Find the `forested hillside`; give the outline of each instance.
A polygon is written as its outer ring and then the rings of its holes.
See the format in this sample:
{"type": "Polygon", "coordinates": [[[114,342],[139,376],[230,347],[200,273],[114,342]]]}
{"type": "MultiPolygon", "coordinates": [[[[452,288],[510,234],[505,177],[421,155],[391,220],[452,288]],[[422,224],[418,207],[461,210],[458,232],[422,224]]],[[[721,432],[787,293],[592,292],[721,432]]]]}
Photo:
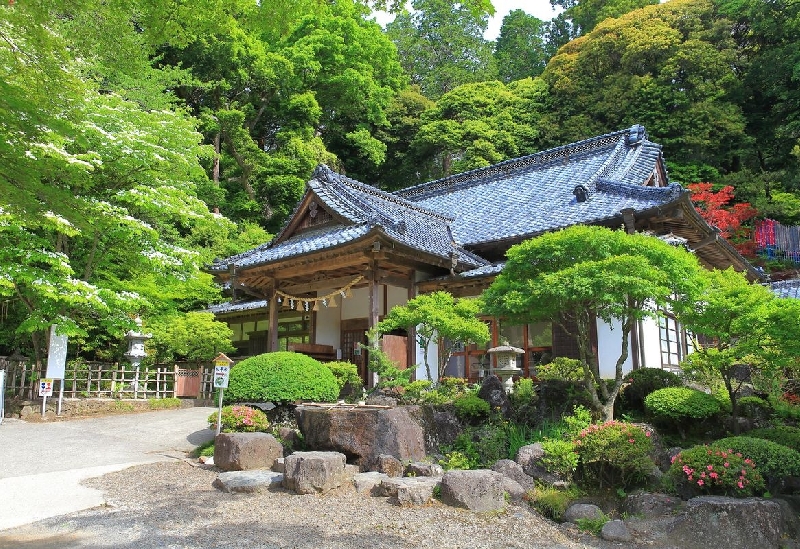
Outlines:
{"type": "Polygon", "coordinates": [[[521,11],[510,12],[495,43],[482,38],[493,7],[488,0],[413,0],[406,12],[395,1],[255,0],[137,0],[7,1],[0,10],[0,356],[17,350],[42,357],[45,328],[56,322],[69,337],[75,355],[105,358],[121,356],[117,346],[135,313],[161,324],[222,298],[200,266],[268,240],[290,214],[313,168],[322,162],[357,179],[390,190],[637,124],[645,125],[652,140],[663,144],[673,182],[733,185],[736,201],[752,203],[760,215],[791,225],[800,224],[800,3],[790,0],[670,0],[659,5],[650,0],[550,0],[565,11],[551,21],[541,21],[521,11]],[[374,9],[393,9],[397,17],[384,29],[374,22],[374,9]]]}

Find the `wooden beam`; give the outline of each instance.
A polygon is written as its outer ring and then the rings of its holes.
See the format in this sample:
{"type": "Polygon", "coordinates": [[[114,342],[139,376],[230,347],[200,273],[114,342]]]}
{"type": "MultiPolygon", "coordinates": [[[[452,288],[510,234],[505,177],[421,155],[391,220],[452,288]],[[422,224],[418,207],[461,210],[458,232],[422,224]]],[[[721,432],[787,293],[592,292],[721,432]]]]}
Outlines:
{"type": "Polygon", "coordinates": [[[328,289],[338,289],[352,282],[357,275],[351,275],[349,276],[343,276],[332,278],[326,278],[316,281],[304,284],[286,285],[281,287],[281,291],[291,295],[298,295],[328,289]]]}
{"type": "Polygon", "coordinates": [[[269,352],[274,352],[279,350],[278,345],[278,315],[279,317],[277,298],[277,293],[273,290],[269,303],[269,337],[268,348],[269,352]]]}
{"type": "Polygon", "coordinates": [[[718,241],[719,237],[719,233],[715,232],[703,239],[696,243],[689,243],[691,251],[695,251],[699,249],[714,243],[718,241]]]}

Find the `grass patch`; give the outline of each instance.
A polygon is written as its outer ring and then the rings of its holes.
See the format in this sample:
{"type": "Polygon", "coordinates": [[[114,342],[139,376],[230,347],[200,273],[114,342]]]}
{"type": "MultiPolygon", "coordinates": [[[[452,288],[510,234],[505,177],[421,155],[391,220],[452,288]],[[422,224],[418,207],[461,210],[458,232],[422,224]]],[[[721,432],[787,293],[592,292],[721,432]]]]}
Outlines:
{"type": "Polygon", "coordinates": [[[214,441],[213,439],[206,442],[192,450],[189,455],[194,458],[198,458],[202,456],[207,457],[213,457],[214,453],[214,441]]]}
{"type": "Polygon", "coordinates": [[[155,410],[176,409],[181,407],[181,400],[178,398],[163,398],[161,399],[148,399],[148,408],[151,410],[155,410]]]}

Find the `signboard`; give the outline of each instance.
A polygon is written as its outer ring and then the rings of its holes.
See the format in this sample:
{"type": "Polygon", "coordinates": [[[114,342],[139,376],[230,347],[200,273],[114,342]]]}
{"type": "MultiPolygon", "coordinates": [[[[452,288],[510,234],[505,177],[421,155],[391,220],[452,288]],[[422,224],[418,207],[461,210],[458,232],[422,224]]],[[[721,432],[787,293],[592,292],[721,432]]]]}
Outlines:
{"type": "Polygon", "coordinates": [[[214,381],[213,383],[214,387],[220,389],[228,387],[229,379],[230,367],[227,363],[222,365],[215,363],[214,370],[214,381]]]}
{"type": "Polygon", "coordinates": [[[53,378],[46,378],[44,379],[40,379],[39,386],[39,396],[43,397],[52,396],[53,392],[53,378]]]}
{"type": "Polygon", "coordinates": [[[65,375],[65,369],[67,354],[67,336],[56,334],[57,325],[51,325],[50,330],[50,334],[46,375],[47,379],[64,379],[65,375]]]}

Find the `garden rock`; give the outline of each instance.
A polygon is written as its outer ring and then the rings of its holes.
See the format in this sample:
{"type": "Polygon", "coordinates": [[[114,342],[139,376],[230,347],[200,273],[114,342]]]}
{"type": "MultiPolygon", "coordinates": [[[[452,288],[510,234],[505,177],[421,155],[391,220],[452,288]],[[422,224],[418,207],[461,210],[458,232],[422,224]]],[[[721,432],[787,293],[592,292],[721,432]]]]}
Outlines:
{"type": "Polygon", "coordinates": [[[404,476],[415,477],[441,477],[444,473],[442,466],[438,464],[423,462],[412,462],[405,467],[404,476]]]}
{"type": "Polygon", "coordinates": [[[504,509],[506,504],[503,483],[504,476],[494,471],[482,469],[483,470],[452,470],[445,473],[441,482],[441,499],[444,504],[481,512],[492,511],[504,509]]]}
{"type": "Polygon", "coordinates": [[[519,484],[524,490],[529,490],[534,488],[534,481],[532,477],[526,474],[521,466],[515,461],[507,459],[497,461],[492,467],[492,470],[500,473],[519,484]]]}
{"type": "Polygon", "coordinates": [[[328,452],[312,451],[310,452],[295,452],[285,458],[285,470],[283,482],[284,487],[299,494],[325,493],[344,484],[347,478],[347,474],[345,466],[345,455],[337,452],[328,452]]]}
{"type": "Polygon", "coordinates": [[[422,415],[422,424],[424,432],[424,437],[426,453],[431,455],[438,453],[442,445],[452,445],[461,433],[463,429],[460,422],[454,412],[450,410],[438,410],[432,406],[422,406],[420,408],[422,415]]]}
{"type": "Polygon", "coordinates": [[[545,467],[543,460],[545,456],[545,452],[541,444],[537,442],[533,444],[524,446],[519,449],[515,461],[521,466],[524,473],[534,479],[539,480],[548,485],[554,485],[557,483],[563,483],[564,479],[555,474],[548,472],[545,467]]]}
{"type": "Polygon", "coordinates": [[[277,458],[273,464],[272,469],[275,472],[284,473],[285,471],[285,458],[277,458]]]}
{"type": "Polygon", "coordinates": [[[504,491],[508,496],[511,501],[517,502],[522,501],[525,495],[530,490],[525,488],[519,483],[513,479],[504,475],[502,481],[502,487],[504,491]]]}
{"type": "Polygon", "coordinates": [[[377,472],[383,473],[391,477],[402,477],[404,472],[404,466],[398,459],[390,455],[381,454],[377,458],[377,462],[375,468],[377,472]]]}
{"type": "Polygon", "coordinates": [[[383,496],[388,497],[392,502],[402,506],[423,505],[427,504],[432,501],[435,488],[441,483],[441,478],[433,477],[404,477],[402,478],[390,478],[383,480],[379,491],[383,496]]]}
{"type": "Polygon", "coordinates": [[[297,423],[303,436],[306,447],[315,450],[340,452],[347,456],[348,462],[358,464],[362,471],[375,470],[380,455],[390,455],[402,461],[423,459],[426,455],[420,408],[416,406],[409,406],[393,408],[358,407],[354,408],[334,408],[299,406],[296,410],[297,423]]]}
{"type": "Polygon", "coordinates": [[[679,498],[660,493],[639,493],[628,495],[623,504],[623,510],[630,515],[640,516],[644,518],[652,518],[671,514],[680,506],[682,502],[679,498]]]}
{"type": "Polygon", "coordinates": [[[685,511],[667,529],[667,537],[670,542],[684,549],[706,549],[712,539],[714,547],[724,547],[728,549],[776,549],[780,546],[785,526],[781,506],[774,501],[757,498],[740,499],[717,496],[702,496],[691,499],[687,502],[685,511]]]}
{"type": "Polygon", "coordinates": [[[221,433],[215,438],[214,455],[214,464],[223,471],[236,471],[258,469],[268,469],[272,467],[276,459],[283,457],[283,447],[274,436],[264,433],[221,433]]]}
{"type": "Polygon", "coordinates": [[[502,416],[507,417],[511,410],[511,403],[508,395],[505,391],[504,385],[498,376],[491,374],[485,378],[478,393],[478,396],[489,403],[491,409],[499,411],[502,416]]]}
{"type": "Polygon", "coordinates": [[[568,507],[564,513],[563,518],[564,522],[577,523],[577,520],[582,519],[596,520],[602,518],[603,514],[602,510],[597,505],[584,503],[577,503],[568,507]]]}
{"type": "Polygon", "coordinates": [[[632,536],[624,522],[621,520],[611,520],[604,524],[601,530],[601,537],[606,540],[614,542],[629,542],[632,540],[632,536]]]}
{"type": "Polygon", "coordinates": [[[277,488],[281,486],[283,479],[282,474],[264,470],[252,470],[250,471],[238,471],[224,472],[219,474],[212,484],[215,487],[226,493],[251,493],[262,492],[273,488],[277,488]]]}
{"type": "Polygon", "coordinates": [[[358,473],[353,476],[353,484],[357,493],[363,494],[367,494],[375,496],[379,496],[383,495],[381,484],[384,480],[390,479],[386,474],[372,471],[370,472],[358,473]]]}

